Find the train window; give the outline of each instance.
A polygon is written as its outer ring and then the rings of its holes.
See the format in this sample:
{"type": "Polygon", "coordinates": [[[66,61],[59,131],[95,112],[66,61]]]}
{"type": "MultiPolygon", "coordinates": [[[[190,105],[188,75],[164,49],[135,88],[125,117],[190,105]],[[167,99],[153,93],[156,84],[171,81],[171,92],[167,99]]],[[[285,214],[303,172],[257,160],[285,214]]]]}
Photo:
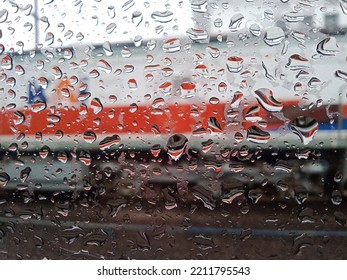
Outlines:
{"type": "Polygon", "coordinates": [[[92,1],[74,0],[4,0],[0,8],[0,236],[2,259],[133,259],[249,259],[284,259],[347,258],[347,252],[339,245],[346,241],[346,188],[347,86],[346,47],[347,9],[344,1],[316,0],[271,1],[253,0],[184,0],[176,1],[96,0],[92,1]]]}

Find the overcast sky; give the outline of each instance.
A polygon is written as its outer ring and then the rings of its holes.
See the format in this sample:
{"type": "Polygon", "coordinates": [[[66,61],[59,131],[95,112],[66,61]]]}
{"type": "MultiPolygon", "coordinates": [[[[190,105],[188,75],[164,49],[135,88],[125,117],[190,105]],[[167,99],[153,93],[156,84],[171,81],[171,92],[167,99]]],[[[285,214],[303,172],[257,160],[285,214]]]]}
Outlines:
{"type": "Polygon", "coordinates": [[[19,10],[8,0],[0,0],[0,27],[2,34],[0,41],[7,49],[14,47],[17,51],[22,41],[26,50],[35,48],[35,24],[39,21],[39,42],[46,46],[50,45],[57,46],[62,45],[67,46],[80,42],[84,44],[95,44],[107,41],[114,42],[132,41],[137,36],[141,36],[146,39],[162,37],[166,32],[171,36],[178,35],[186,32],[187,28],[194,26],[191,17],[190,5],[188,0],[173,1],[153,0],[148,1],[90,0],[86,1],[76,0],[38,0],[38,19],[35,19],[35,0],[13,0],[12,2],[18,4],[19,10]],[[172,20],[162,23],[157,21],[150,16],[156,11],[164,12],[168,10],[173,13],[172,20]],[[160,28],[156,29],[160,24],[163,30],[159,33],[160,28]],[[141,12],[143,19],[141,22],[141,15],[135,12],[141,12]],[[30,13],[30,5],[32,5],[32,9],[30,13]],[[132,19],[134,12],[136,17],[132,19]]]}

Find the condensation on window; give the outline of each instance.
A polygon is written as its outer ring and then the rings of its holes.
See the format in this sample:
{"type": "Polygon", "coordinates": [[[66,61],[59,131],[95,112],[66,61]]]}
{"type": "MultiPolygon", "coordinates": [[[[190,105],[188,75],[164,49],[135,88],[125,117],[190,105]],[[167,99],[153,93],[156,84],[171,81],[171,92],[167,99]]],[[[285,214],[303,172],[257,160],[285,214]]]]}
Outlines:
{"type": "Polygon", "coordinates": [[[245,0],[118,1],[4,0],[0,8],[0,225],[0,259],[288,259],[347,258],[346,251],[339,245],[346,241],[346,218],[347,78],[347,2],[343,0],[283,0],[279,1],[245,0]]]}

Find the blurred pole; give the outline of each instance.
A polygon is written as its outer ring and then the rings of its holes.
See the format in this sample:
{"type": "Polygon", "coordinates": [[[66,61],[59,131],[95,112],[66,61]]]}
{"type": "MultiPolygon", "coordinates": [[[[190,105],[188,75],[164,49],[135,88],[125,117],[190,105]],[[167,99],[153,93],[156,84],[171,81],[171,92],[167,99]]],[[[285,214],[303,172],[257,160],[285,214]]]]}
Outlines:
{"type": "MultiPolygon", "coordinates": [[[[34,0],[33,14],[29,14],[34,18],[35,32],[35,51],[37,50],[39,42],[40,31],[39,30],[39,9],[38,0],[34,0]]],[[[17,6],[19,10],[23,11],[23,7],[19,7],[19,6],[15,1],[11,0],[7,1],[11,4],[17,6]]]]}
{"type": "Polygon", "coordinates": [[[39,42],[39,13],[38,0],[34,0],[34,11],[33,15],[35,22],[34,21],[35,27],[35,50],[37,50],[39,42]]]}

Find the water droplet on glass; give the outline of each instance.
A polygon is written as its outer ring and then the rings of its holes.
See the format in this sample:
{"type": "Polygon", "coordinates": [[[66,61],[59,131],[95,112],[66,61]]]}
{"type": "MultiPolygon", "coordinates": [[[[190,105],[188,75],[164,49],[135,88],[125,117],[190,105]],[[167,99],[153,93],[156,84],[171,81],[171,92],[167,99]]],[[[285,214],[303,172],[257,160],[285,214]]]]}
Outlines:
{"type": "Polygon", "coordinates": [[[146,233],[144,232],[139,232],[138,237],[136,240],[137,250],[142,251],[147,251],[151,250],[151,245],[148,237],[146,233]]]}
{"type": "Polygon", "coordinates": [[[35,139],[38,141],[42,141],[42,133],[40,132],[36,132],[35,135],[35,139]]]}
{"type": "Polygon", "coordinates": [[[168,154],[172,159],[176,161],[182,156],[185,151],[186,147],[188,143],[188,140],[184,135],[180,134],[174,134],[176,135],[172,135],[168,140],[167,145],[168,154]]]}
{"type": "Polygon", "coordinates": [[[116,14],[115,11],[115,7],[113,6],[109,6],[107,9],[107,13],[111,20],[112,19],[115,17],[116,14]]]}
{"type": "Polygon", "coordinates": [[[132,21],[133,23],[136,27],[140,25],[140,24],[143,20],[143,14],[139,11],[135,11],[134,13],[133,11],[132,17],[132,21]]]}
{"type": "MultiPolygon", "coordinates": [[[[245,242],[247,240],[251,237],[253,232],[252,233],[252,229],[248,228],[246,229],[242,229],[241,234],[240,232],[240,237],[241,241],[245,242]]],[[[247,206],[244,208],[245,209],[240,211],[244,214],[245,214],[249,212],[249,207],[247,206]]]]}
{"type": "Polygon", "coordinates": [[[84,92],[81,88],[80,86],[80,91],[78,96],[78,100],[81,101],[86,101],[91,95],[91,93],[89,92],[84,92]]]}
{"type": "Polygon", "coordinates": [[[39,154],[42,159],[45,159],[48,155],[50,153],[50,149],[49,147],[45,145],[46,146],[44,146],[39,150],[39,154]]]}
{"type": "Polygon", "coordinates": [[[6,55],[2,58],[1,63],[1,67],[4,69],[8,70],[12,70],[13,65],[13,61],[11,56],[7,55],[6,55]]]}
{"type": "Polygon", "coordinates": [[[262,118],[259,113],[260,113],[260,107],[258,106],[253,106],[248,109],[246,109],[245,118],[245,120],[252,122],[257,122],[262,120],[262,118]]]}
{"type": "Polygon", "coordinates": [[[232,56],[228,57],[226,65],[229,72],[236,73],[241,71],[243,67],[243,58],[241,57],[235,56],[232,56]]]}
{"type": "Polygon", "coordinates": [[[189,82],[185,82],[180,85],[180,87],[181,97],[186,98],[190,98],[194,96],[195,96],[196,92],[196,85],[193,83],[189,82]]]}
{"type": "Polygon", "coordinates": [[[289,69],[295,71],[300,70],[304,70],[309,68],[309,60],[306,58],[298,54],[294,54],[289,57],[288,62],[286,65],[289,69]]]}
{"type": "Polygon", "coordinates": [[[14,152],[18,150],[18,146],[17,143],[13,143],[9,145],[8,150],[12,152],[14,152]]]}
{"type": "Polygon", "coordinates": [[[232,108],[238,108],[241,102],[243,97],[243,93],[239,91],[236,91],[234,94],[230,104],[231,109],[232,108]]]}
{"type": "Polygon", "coordinates": [[[224,203],[230,204],[238,197],[242,196],[244,193],[244,187],[242,183],[238,180],[234,178],[227,178],[227,182],[225,179],[221,184],[222,189],[222,193],[221,198],[224,203]]]}
{"type": "Polygon", "coordinates": [[[23,184],[27,179],[29,176],[31,172],[31,168],[29,167],[27,167],[21,171],[20,174],[20,179],[23,184]]]}
{"type": "Polygon", "coordinates": [[[318,53],[327,56],[335,56],[339,51],[339,47],[338,45],[335,37],[329,37],[325,39],[318,43],[316,49],[318,53]]]}
{"type": "Polygon", "coordinates": [[[99,148],[102,150],[108,149],[112,147],[114,145],[119,145],[121,139],[120,139],[119,135],[113,135],[105,138],[99,143],[99,148]]]}
{"type": "Polygon", "coordinates": [[[278,26],[274,26],[272,27],[266,31],[264,38],[265,43],[270,46],[274,46],[280,44],[283,40],[285,37],[284,31],[279,27],[278,26]]]}
{"type": "Polygon", "coordinates": [[[168,53],[172,53],[175,52],[180,51],[181,47],[181,41],[177,38],[173,38],[164,42],[163,46],[162,47],[164,52],[168,53]]]}
{"type": "Polygon", "coordinates": [[[164,77],[168,77],[172,75],[174,72],[174,70],[173,69],[169,67],[166,67],[162,69],[161,70],[164,77]]]}
{"type": "Polygon", "coordinates": [[[213,192],[212,191],[207,189],[200,185],[195,185],[192,189],[192,193],[194,197],[201,201],[206,208],[212,210],[215,208],[215,200],[213,196],[213,192]]]}
{"type": "Polygon", "coordinates": [[[93,109],[94,114],[98,114],[99,113],[103,110],[103,106],[99,98],[93,98],[90,104],[92,109],[93,109]]]}
{"type": "Polygon", "coordinates": [[[251,199],[252,203],[256,204],[263,195],[263,191],[259,188],[255,188],[257,189],[253,189],[249,191],[248,196],[251,199]]]}
{"type": "Polygon", "coordinates": [[[55,66],[51,69],[53,70],[52,73],[53,77],[56,79],[61,79],[63,75],[62,70],[57,66],[55,66]]]}
{"type": "Polygon", "coordinates": [[[25,119],[25,117],[23,113],[19,111],[15,111],[14,114],[13,121],[14,125],[19,125],[23,123],[24,123],[25,119]]]}
{"type": "Polygon", "coordinates": [[[159,87],[160,90],[165,94],[167,94],[171,92],[172,87],[172,83],[170,82],[166,82],[162,84],[159,87]]]}
{"type": "Polygon", "coordinates": [[[191,9],[195,12],[201,13],[205,13],[207,12],[207,8],[208,2],[207,0],[193,0],[191,3],[191,9]]]}
{"type": "Polygon", "coordinates": [[[2,23],[6,21],[8,17],[8,11],[5,9],[4,9],[0,11],[0,23],[2,23]]]}
{"type": "Polygon", "coordinates": [[[207,52],[209,53],[212,58],[218,58],[220,54],[220,50],[217,48],[210,46],[207,47],[207,52]]]}
{"type": "Polygon", "coordinates": [[[146,57],[146,62],[148,63],[152,63],[154,59],[153,55],[149,54],[147,54],[146,57]]]}
{"type": "Polygon", "coordinates": [[[290,124],[290,127],[295,134],[298,135],[303,144],[306,145],[312,140],[315,134],[318,130],[318,122],[314,119],[310,117],[302,116],[295,118],[290,124]]]}
{"type": "Polygon", "coordinates": [[[128,81],[128,85],[129,89],[134,90],[138,89],[137,88],[137,81],[134,79],[129,79],[128,81]]]}
{"type": "Polygon", "coordinates": [[[47,116],[47,121],[52,123],[56,123],[60,122],[61,119],[60,116],[54,114],[50,114],[48,115],[47,116]]]}
{"type": "Polygon", "coordinates": [[[283,108],[283,104],[274,98],[272,90],[271,90],[267,88],[260,88],[254,92],[255,94],[255,96],[260,105],[266,110],[270,112],[278,112],[282,110],[283,108]]]}
{"type": "Polygon", "coordinates": [[[29,23],[31,22],[27,22],[24,24],[24,27],[28,33],[30,31],[33,29],[33,24],[29,23]]]}
{"type": "Polygon", "coordinates": [[[145,75],[145,79],[147,83],[151,82],[154,78],[153,74],[150,73],[145,75]]]}
{"type": "Polygon", "coordinates": [[[150,150],[152,154],[154,157],[158,157],[160,153],[162,148],[161,147],[159,144],[156,144],[152,146],[150,150]]]}
{"type": "Polygon", "coordinates": [[[6,105],[6,110],[12,110],[16,108],[18,106],[14,103],[10,103],[6,105]]]}
{"type": "Polygon", "coordinates": [[[89,152],[85,151],[80,151],[78,158],[81,162],[87,166],[90,166],[91,164],[92,159],[91,158],[91,154],[89,152]]]}
{"type": "Polygon", "coordinates": [[[46,45],[50,45],[53,44],[54,40],[54,34],[51,32],[47,32],[45,39],[45,42],[48,44],[46,45]]]}
{"type": "Polygon", "coordinates": [[[68,60],[70,60],[73,56],[73,50],[69,49],[65,49],[67,50],[64,50],[64,58],[68,60]]]}
{"type": "Polygon", "coordinates": [[[342,202],[342,194],[340,190],[334,190],[331,195],[331,202],[335,205],[340,205],[342,202]]]}
{"type": "Polygon", "coordinates": [[[338,1],[340,2],[340,6],[342,11],[344,15],[347,15],[347,3],[343,0],[338,1]]]}
{"type": "Polygon", "coordinates": [[[212,148],[214,144],[214,141],[211,139],[207,139],[209,140],[204,141],[200,144],[202,144],[202,151],[205,153],[209,152],[212,148]]]}
{"type": "Polygon", "coordinates": [[[214,20],[214,25],[217,29],[218,28],[222,27],[223,23],[222,19],[220,18],[218,18],[214,20]]]}
{"type": "MultiPolygon", "coordinates": [[[[24,43],[22,41],[18,41],[16,44],[17,47],[18,45],[18,52],[19,54],[23,54],[24,50],[24,43]]],[[[0,36],[1,38],[1,33],[0,36]]]]}
{"type": "MultiPolygon", "coordinates": [[[[134,70],[134,66],[132,65],[125,65],[124,67],[124,71],[127,73],[132,73],[134,70]]],[[[117,69],[115,72],[116,75],[122,74],[120,73],[122,72],[121,69],[117,69]]]]}
{"type": "Polygon", "coordinates": [[[143,40],[142,36],[139,35],[135,36],[134,41],[133,39],[135,47],[137,47],[141,46],[142,40],[143,40]]]}
{"type": "Polygon", "coordinates": [[[156,11],[152,13],[151,18],[155,20],[154,21],[162,23],[167,23],[171,21],[172,21],[173,17],[173,13],[172,12],[167,10],[167,11],[164,12],[156,11]]]}
{"type": "Polygon", "coordinates": [[[289,173],[292,172],[292,167],[286,162],[282,160],[278,160],[275,164],[274,167],[276,171],[281,171],[289,173]]]}
{"type": "Polygon", "coordinates": [[[122,6],[122,10],[124,11],[127,11],[129,9],[133,6],[134,6],[135,2],[135,0],[130,0],[126,1],[122,6]]]}
{"type": "Polygon", "coordinates": [[[191,40],[196,41],[206,40],[208,37],[209,36],[206,30],[201,29],[189,28],[186,32],[188,36],[191,40]]]}
{"type": "Polygon", "coordinates": [[[93,70],[89,72],[89,77],[92,78],[96,78],[100,76],[99,70],[98,72],[96,69],[93,69],[93,70]]]}
{"type": "Polygon", "coordinates": [[[220,103],[220,102],[219,98],[215,97],[211,97],[209,100],[209,103],[212,105],[216,105],[220,103]]]}
{"type": "Polygon", "coordinates": [[[250,33],[255,36],[258,37],[261,35],[261,31],[260,27],[257,23],[253,23],[249,28],[250,33]]]}
{"type": "Polygon", "coordinates": [[[92,131],[87,131],[83,134],[83,138],[87,143],[91,143],[95,142],[96,138],[97,138],[95,133],[92,131]]]}
{"type": "Polygon", "coordinates": [[[106,30],[107,33],[110,34],[114,32],[116,30],[117,26],[115,23],[111,23],[107,25],[106,30]]]}
{"type": "Polygon", "coordinates": [[[42,70],[43,69],[45,65],[44,61],[40,60],[37,60],[36,65],[36,66],[38,70],[42,70]]]}
{"type": "Polygon", "coordinates": [[[208,250],[214,248],[215,244],[212,238],[208,236],[201,234],[194,236],[194,241],[197,247],[201,250],[208,250]]]}
{"type": "Polygon", "coordinates": [[[72,38],[72,37],[74,34],[74,32],[70,30],[67,30],[64,35],[65,40],[66,39],[68,39],[72,38]]]}
{"type": "Polygon", "coordinates": [[[164,199],[164,203],[166,211],[167,210],[171,210],[177,207],[177,204],[175,199],[173,195],[172,194],[173,192],[168,188],[164,188],[163,187],[162,192],[164,199]]]}
{"type": "Polygon", "coordinates": [[[316,77],[313,77],[309,80],[308,85],[310,88],[315,88],[321,84],[321,80],[316,77]]]}
{"type": "Polygon", "coordinates": [[[98,16],[94,15],[90,18],[92,18],[92,23],[95,27],[96,26],[99,24],[99,20],[98,16]]]}
{"type": "Polygon", "coordinates": [[[244,137],[242,133],[238,131],[234,134],[234,138],[236,142],[240,142],[244,140],[244,137]]]}
{"type": "Polygon", "coordinates": [[[313,246],[314,242],[312,238],[308,236],[304,233],[294,239],[293,246],[293,253],[294,255],[298,255],[300,254],[302,249],[313,246]]]}
{"type": "Polygon", "coordinates": [[[238,14],[233,15],[230,21],[229,28],[231,32],[234,32],[239,30],[242,23],[242,21],[244,17],[241,13],[236,13],[238,14]]]}
{"type": "Polygon", "coordinates": [[[31,105],[31,108],[34,113],[36,113],[46,109],[47,107],[47,106],[46,102],[40,99],[36,99],[31,105]]]}
{"type": "Polygon", "coordinates": [[[0,172],[0,187],[6,187],[7,184],[10,179],[10,176],[5,172],[0,172]]]}
{"type": "Polygon", "coordinates": [[[271,138],[269,133],[260,129],[260,128],[256,126],[252,126],[247,129],[247,140],[248,140],[252,142],[260,144],[267,143],[270,139],[271,138]]]}
{"type": "Polygon", "coordinates": [[[274,19],[274,13],[271,9],[268,9],[264,10],[264,18],[270,21],[273,21],[274,19]]]}
{"type": "Polygon", "coordinates": [[[308,193],[307,189],[303,186],[301,185],[297,185],[294,190],[294,194],[295,200],[296,200],[298,204],[302,204],[306,201],[308,197],[308,193]]]}
{"type": "Polygon", "coordinates": [[[112,68],[110,64],[105,60],[102,59],[98,61],[97,68],[102,71],[108,74],[110,74],[112,72],[112,68]]]}
{"type": "Polygon", "coordinates": [[[57,130],[55,134],[55,135],[57,139],[61,139],[64,135],[64,134],[62,130],[57,130]]]}
{"type": "Polygon", "coordinates": [[[210,131],[214,133],[218,133],[222,132],[222,128],[216,117],[209,117],[208,120],[208,127],[210,131]]]}
{"type": "Polygon", "coordinates": [[[67,162],[68,158],[68,156],[66,152],[60,151],[62,152],[58,152],[57,154],[57,158],[60,162],[65,163],[67,162]]]}
{"type": "Polygon", "coordinates": [[[288,190],[289,188],[288,184],[285,182],[281,180],[277,181],[275,185],[280,191],[284,192],[288,190]]]}
{"type": "Polygon", "coordinates": [[[111,45],[109,41],[105,41],[107,42],[104,42],[102,46],[106,56],[111,56],[113,55],[113,51],[111,45]]]}
{"type": "Polygon", "coordinates": [[[208,75],[208,71],[207,66],[203,64],[200,64],[196,66],[195,69],[195,73],[199,76],[203,77],[207,77],[208,75]]]}
{"type": "Polygon", "coordinates": [[[346,224],[347,219],[346,216],[343,212],[339,211],[335,211],[334,214],[335,219],[336,223],[342,226],[345,226],[346,224]]]}
{"type": "Polygon", "coordinates": [[[6,81],[6,85],[10,87],[14,87],[16,84],[16,79],[12,77],[8,78],[6,81]]]}
{"type": "Polygon", "coordinates": [[[40,86],[44,89],[46,89],[48,85],[48,80],[44,77],[40,77],[36,80],[38,81],[38,85],[40,86]]]}
{"type": "Polygon", "coordinates": [[[44,31],[45,33],[50,26],[50,24],[48,18],[49,17],[43,16],[40,18],[40,22],[41,21],[46,25],[46,29],[45,27],[44,31]]]}
{"type": "Polygon", "coordinates": [[[304,20],[305,18],[303,14],[296,12],[289,12],[284,15],[284,19],[285,19],[289,22],[293,23],[294,22],[300,22],[304,20]]]}
{"type": "Polygon", "coordinates": [[[122,57],[127,58],[129,58],[132,54],[131,50],[127,47],[123,47],[122,51],[121,52],[122,57]]]}
{"type": "Polygon", "coordinates": [[[346,82],[347,82],[347,72],[341,70],[337,70],[335,73],[335,76],[340,79],[346,82]]]}
{"type": "Polygon", "coordinates": [[[129,112],[131,113],[135,113],[138,109],[138,107],[136,103],[132,103],[129,107],[129,112]]]}
{"type": "Polygon", "coordinates": [[[34,7],[30,4],[28,4],[23,8],[22,9],[22,10],[26,16],[29,16],[30,15],[33,8],[34,7]]]}
{"type": "Polygon", "coordinates": [[[151,50],[155,49],[156,45],[156,41],[154,39],[150,39],[149,41],[148,39],[147,46],[149,50],[151,50]]]}

